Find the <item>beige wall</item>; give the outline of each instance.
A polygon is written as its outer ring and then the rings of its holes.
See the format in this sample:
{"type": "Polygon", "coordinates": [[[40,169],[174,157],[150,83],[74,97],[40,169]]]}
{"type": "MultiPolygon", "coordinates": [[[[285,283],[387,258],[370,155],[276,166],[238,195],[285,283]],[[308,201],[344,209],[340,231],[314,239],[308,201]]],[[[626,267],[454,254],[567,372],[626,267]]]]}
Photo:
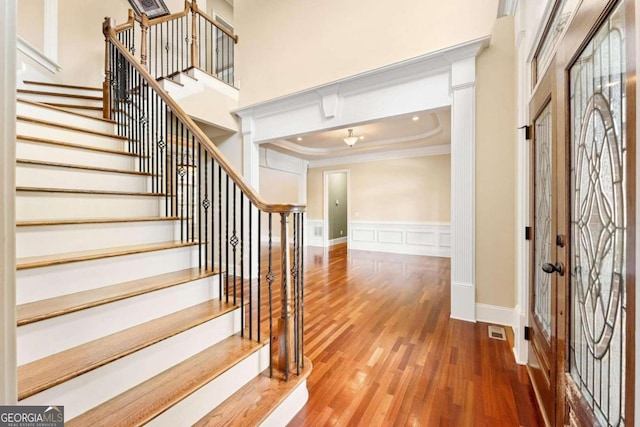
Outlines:
{"type": "Polygon", "coordinates": [[[44,0],[21,0],[17,2],[18,6],[18,36],[26,41],[42,52],[44,49],[44,0]]]}
{"type": "MultiPolygon", "coordinates": [[[[102,33],[102,23],[107,16],[112,17],[116,20],[116,24],[120,24],[126,21],[128,10],[130,6],[127,0],[111,0],[107,1],[99,0],[58,0],[58,34],[59,58],[58,62],[62,67],[62,71],[55,77],[59,81],[84,85],[100,86],[104,78],[104,37],[102,33]]],[[[164,0],[172,14],[184,9],[184,0],[164,0]]],[[[206,8],[206,1],[198,1],[200,7],[206,8]]]]}
{"type": "Polygon", "coordinates": [[[349,217],[351,221],[450,222],[450,155],[439,155],[361,163],[331,167],[308,169],[308,219],[323,219],[323,176],[325,170],[349,170],[350,174],[349,217]]]}
{"type": "Polygon", "coordinates": [[[238,51],[236,55],[236,82],[240,81],[241,92],[240,105],[244,106],[322,84],[447,47],[490,34],[497,11],[498,0],[449,0],[445,1],[397,0],[393,2],[376,0],[327,0],[319,1],[277,0],[247,1],[239,0],[235,2],[234,15],[235,31],[239,36],[238,51]]]}
{"type": "Polygon", "coordinates": [[[512,16],[498,19],[493,33],[490,47],[481,54],[477,61],[476,111],[477,115],[476,170],[476,302],[507,307],[515,307],[516,257],[515,223],[516,215],[516,146],[515,72],[514,23],[512,16]]]}
{"type": "MultiPolygon", "coordinates": [[[[260,195],[264,201],[268,203],[295,204],[299,203],[299,195],[300,175],[295,173],[270,168],[261,166],[259,171],[260,175],[259,181],[260,195]]],[[[281,219],[279,214],[272,215],[272,235],[276,240],[280,238],[281,227],[280,224],[281,219]]],[[[268,214],[261,215],[261,236],[263,239],[268,237],[268,214]]],[[[289,231],[291,234],[293,229],[291,224],[289,231]]],[[[290,215],[289,221],[293,221],[290,215]]]]}

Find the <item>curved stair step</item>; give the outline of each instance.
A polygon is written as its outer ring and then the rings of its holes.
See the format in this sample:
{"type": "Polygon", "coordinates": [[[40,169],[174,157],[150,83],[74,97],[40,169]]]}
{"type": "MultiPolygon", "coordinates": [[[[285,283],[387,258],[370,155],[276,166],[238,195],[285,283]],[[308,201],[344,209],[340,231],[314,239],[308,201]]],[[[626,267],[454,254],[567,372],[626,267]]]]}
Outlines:
{"type": "MultiPolygon", "coordinates": [[[[193,427],[208,427],[221,426],[230,427],[235,426],[240,427],[260,425],[271,416],[276,414],[277,409],[300,386],[305,387],[303,383],[307,378],[312,370],[311,361],[305,356],[304,361],[305,368],[297,375],[291,376],[289,381],[285,381],[274,372],[274,378],[270,378],[267,369],[240,389],[220,405],[199,420],[193,427]]],[[[278,421],[285,423],[281,417],[278,421]]]]}

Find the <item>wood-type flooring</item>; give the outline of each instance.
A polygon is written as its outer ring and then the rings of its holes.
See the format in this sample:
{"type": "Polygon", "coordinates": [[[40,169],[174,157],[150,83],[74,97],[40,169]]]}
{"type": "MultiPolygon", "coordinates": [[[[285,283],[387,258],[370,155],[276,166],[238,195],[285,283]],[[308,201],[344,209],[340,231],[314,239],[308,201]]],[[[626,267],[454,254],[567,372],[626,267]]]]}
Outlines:
{"type": "Polygon", "coordinates": [[[347,251],[345,244],[325,251],[321,248],[305,248],[305,353],[314,365],[308,381],[309,401],[288,426],[536,426],[543,425],[525,367],[517,365],[508,342],[488,338],[487,324],[450,320],[450,259],[444,258],[400,255],[362,251],[347,251]]]}

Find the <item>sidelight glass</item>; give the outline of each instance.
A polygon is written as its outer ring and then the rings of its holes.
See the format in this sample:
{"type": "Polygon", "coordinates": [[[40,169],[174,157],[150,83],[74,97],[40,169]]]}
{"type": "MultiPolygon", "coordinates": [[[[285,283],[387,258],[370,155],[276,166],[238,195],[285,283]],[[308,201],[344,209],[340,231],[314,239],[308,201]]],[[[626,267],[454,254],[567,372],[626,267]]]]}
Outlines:
{"type": "Polygon", "coordinates": [[[626,283],[625,278],[626,234],[626,159],[627,153],[625,129],[625,51],[623,7],[619,5],[604,22],[570,69],[571,169],[571,255],[570,282],[571,299],[570,350],[570,373],[578,388],[600,422],[608,426],[624,425],[626,283]]]}
{"type": "Polygon", "coordinates": [[[535,196],[534,239],[535,266],[534,271],[534,314],[547,340],[551,337],[551,275],[542,271],[541,266],[545,263],[551,261],[551,247],[552,243],[551,234],[552,184],[552,122],[551,105],[549,102],[534,122],[535,130],[535,184],[534,192],[535,196]]]}

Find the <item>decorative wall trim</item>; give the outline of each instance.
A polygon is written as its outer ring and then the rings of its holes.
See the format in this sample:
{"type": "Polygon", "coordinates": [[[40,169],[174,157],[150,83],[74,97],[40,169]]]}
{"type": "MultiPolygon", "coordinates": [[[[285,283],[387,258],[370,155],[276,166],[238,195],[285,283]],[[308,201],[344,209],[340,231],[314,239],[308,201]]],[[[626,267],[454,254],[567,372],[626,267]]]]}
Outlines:
{"type": "Polygon", "coordinates": [[[308,246],[324,247],[324,221],[321,219],[306,219],[305,230],[305,244],[308,246]]]}
{"type": "Polygon", "coordinates": [[[470,283],[452,282],[451,287],[451,318],[471,322],[476,322],[475,311],[475,286],[470,283]]]}
{"type": "Polygon", "coordinates": [[[476,303],[475,307],[476,315],[476,319],[478,322],[482,322],[506,326],[512,327],[512,329],[515,329],[515,309],[511,308],[480,303],[476,303]]]}
{"type": "Polygon", "coordinates": [[[330,166],[370,162],[375,161],[396,159],[409,158],[424,156],[435,156],[451,153],[451,145],[439,145],[433,146],[410,149],[390,151],[386,152],[368,153],[350,156],[346,156],[335,158],[309,161],[309,168],[314,168],[330,166]]]}
{"type": "Polygon", "coordinates": [[[41,52],[36,48],[25,40],[18,36],[17,39],[17,50],[21,52],[31,59],[36,62],[47,70],[54,74],[61,70],[61,66],[41,52]]]}
{"type": "Polygon", "coordinates": [[[451,231],[450,224],[444,223],[373,222],[356,221],[349,221],[349,238],[348,245],[349,249],[429,256],[450,257],[451,251],[451,231]]]}
{"type": "Polygon", "coordinates": [[[528,343],[524,338],[524,327],[528,325],[528,315],[527,311],[523,311],[520,305],[518,303],[514,309],[514,350],[513,348],[516,363],[523,365],[527,364],[528,358],[528,343]]]}

